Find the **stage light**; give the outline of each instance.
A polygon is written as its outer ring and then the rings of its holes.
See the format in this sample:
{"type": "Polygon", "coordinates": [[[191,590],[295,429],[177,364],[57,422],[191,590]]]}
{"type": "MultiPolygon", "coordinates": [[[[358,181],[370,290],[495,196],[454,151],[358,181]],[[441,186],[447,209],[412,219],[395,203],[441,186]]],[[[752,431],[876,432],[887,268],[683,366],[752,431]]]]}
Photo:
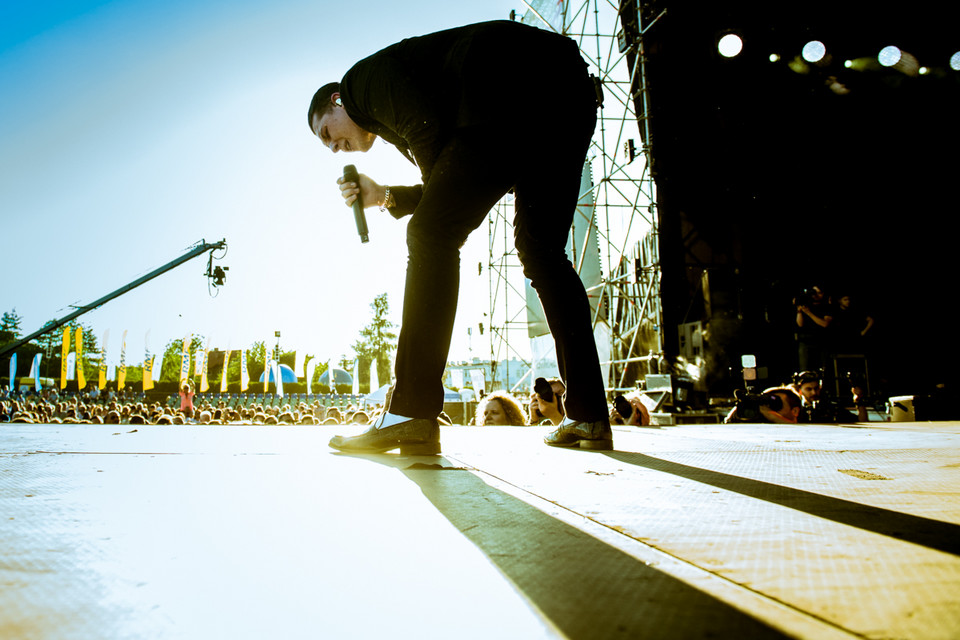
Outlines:
{"type": "Polygon", "coordinates": [[[897,64],[902,59],[902,53],[900,49],[894,46],[887,46],[882,49],[878,55],[878,60],[881,65],[887,67],[891,67],[897,64]]]}
{"type": "Polygon", "coordinates": [[[780,60],[780,56],[776,53],[772,53],[769,57],[769,61],[772,63],[776,63],[780,60]]]}
{"type": "Polygon", "coordinates": [[[815,63],[820,62],[826,55],[826,47],[822,42],[814,40],[804,45],[801,55],[806,62],[815,63]]]}
{"type": "Polygon", "coordinates": [[[880,68],[876,58],[874,57],[863,57],[847,60],[844,63],[844,67],[856,71],[870,71],[877,70],[880,68]]]}
{"type": "Polygon", "coordinates": [[[741,53],[743,46],[742,40],[736,33],[728,33],[721,37],[717,46],[719,53],[723,56],[729,58],[733,58],[741,53]]]}
{"type": "Polygon", "coordinates": [[[950,66],[952,70],[960,71],[960,51],[953,53],[950,59],[950,66]]]}
{"type": "Polygon", "coordinates": [[[895,69],[909,76],[914,76],[918,75],[920,67],[919,63],[916,57],[908,52],[902,50],[897,47],[891,45],[883,48],[877,56],[877,60],[882,66],[895,69]]]}

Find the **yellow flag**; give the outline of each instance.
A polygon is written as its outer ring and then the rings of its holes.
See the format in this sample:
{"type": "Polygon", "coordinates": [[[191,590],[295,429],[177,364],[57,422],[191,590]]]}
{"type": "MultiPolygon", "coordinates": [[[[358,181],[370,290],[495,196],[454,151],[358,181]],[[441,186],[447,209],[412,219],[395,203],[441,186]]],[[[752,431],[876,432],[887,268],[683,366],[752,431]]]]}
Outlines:
{"type": "Polygon", "coordinates": [[[98,389],[101,390],[105,389],[107,373],[107,346],[110,330],[105,330],[101,346],[101,358],[98,370],[99,376],[98,385],[98,389]]]}
{"type": "Polygon", "coordinates": [[[152,377],[152,369],[154,360],[157,355],[152,355],[144,359],[142,378],[144,391],[150,390],[154,388],[152,377]]]}
{"type": "Polygon", "coordinates": [[[201,360],[202,364],[200,388],[200,393],[205,393],[209,390],[208,375],[208,352],[205,348],[201,353],[201,360]]]}
{"type": "Polygon", "coordinates": [[[78,383],[78,389],[82,391],[86,385],[83,363],[83,328],[78,326],[75,331],[76,351],[76,375],[78,383]]]}
{"type": "Polygon", "coordinates": [[[123,334],[121,347],[120,362],[118,370],[117,379],[118,383],[117,387],[118,391],[125,388],[126,367],[125,362],[125,346],[127,331],[125,330],[123,334]]]}
{"type": "Polygon", "coordinates": [[[68,365],[67,361],[70,350],[70,327],[64,327],[63,334],[63,340],[61,366],[61,372],[60,389],[62,390],[66,388],[67,382],[67,373],[68,365]]]}
{"type": "Polygon", "coordinates": [[[221,379],[220,392],[225,394],[227,391],[227,375],[230,353],[229,349],[224,352],[224,358],[222,375],[221,379]]]}

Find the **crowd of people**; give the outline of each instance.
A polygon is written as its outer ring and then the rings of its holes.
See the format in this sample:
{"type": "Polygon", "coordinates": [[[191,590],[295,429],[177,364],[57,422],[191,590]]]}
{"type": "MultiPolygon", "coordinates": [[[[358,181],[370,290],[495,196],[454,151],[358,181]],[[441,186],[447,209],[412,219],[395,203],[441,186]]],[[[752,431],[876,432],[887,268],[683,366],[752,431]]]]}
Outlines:
{"type": "Polygon", "coordinates": [[[33,394],[25,396],[4,391],[0,401],[0,422],[52,424],[139,424],[148,425],[223,424],[258,425],[283,424],[368,424],[384,407],[380,404],[369,406],[326,406],[319,400],[267,404],[263,402],[231,403],[224,399],[207,398],[190,393],[188,402],[184,402],[183,395],[171,397],[167,402],[147,401],[141,398],[106,397],[92,398],[87,395],[58,396],[54,394],[33,394]]]}
{"type": "MultiPolygon", "coordinates": [[[[220,424],[259,425],[293,424],[312,425],[373,424],[388,402],[366,405],[327,406],[320,398],[258,401],[252,398],[230,400],[220,396],[197,395],[189,383],[185,383],[179,393],[163,402],[150,402],[141,396],[118,396],[114,393],[60,395],[51,388],[39,394],[24,395],[6,390],[0,391],[0,422],[51,424],[216,425],[220,424]]],[[[790,384],[765,389],[762,393],[744,397],[726,417],[725,422],[806,423],[848,423],[868,421],[867,404],[860,389],[853,388],[852,404],[857,408],[855,414],[833,399],[823,397],[821,376],[817,372],[805,371],[795,375],[790,384]]],[[[484,426],[558,426],[565,417],[563,399],[566,385],[558,378],[552,378],[524,399],[505,391],[496,391],[483,395],[467,425],[484,426]]],[[[651,424],[651,415],[643,400],[643,392],[638,391],[616,396],[610,406],[610,425],[646,426],[651,424]]],[[[440,413],[439,424],[451,425],[454,421],[445,413],[440,413]]]]}
{"type": "Polygon", "coordinates": [[[836,400],[822,397],[822,381],[819,373],[812,371],[803,371],[794,375],[790,383],[782,386],[767,388],[761,394],[754,396],[742,396],[736,407],[732,409],[725,419],[726,423],[768,423],[789,424],[808,423],[827,424],[865,422],[869,420],[867,403],[860,387],[853,387],[851,400],[857,411],[856,415],[836,400]]]}

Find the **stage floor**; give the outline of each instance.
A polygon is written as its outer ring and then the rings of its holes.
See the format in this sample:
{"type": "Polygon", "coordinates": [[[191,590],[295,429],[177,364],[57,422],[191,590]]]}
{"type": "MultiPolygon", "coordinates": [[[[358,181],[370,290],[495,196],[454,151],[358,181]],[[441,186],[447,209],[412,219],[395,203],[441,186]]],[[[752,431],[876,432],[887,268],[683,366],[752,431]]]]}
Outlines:
{"type": "Polygon", "coordinates": [[[540,442],[545,428],[449,427],[442,430],[442,457],[347,456],[326,448],[331,434],[356,432],[352,427],[0,425],[0,639],[198,638],[446,638],[509,639],[690,638],[891,638],[954,639],[960,637],[960,431],[958,423],[889,423],[851,426],[704,425],[615,430],[615,452],[550,449],[540,442]]]}

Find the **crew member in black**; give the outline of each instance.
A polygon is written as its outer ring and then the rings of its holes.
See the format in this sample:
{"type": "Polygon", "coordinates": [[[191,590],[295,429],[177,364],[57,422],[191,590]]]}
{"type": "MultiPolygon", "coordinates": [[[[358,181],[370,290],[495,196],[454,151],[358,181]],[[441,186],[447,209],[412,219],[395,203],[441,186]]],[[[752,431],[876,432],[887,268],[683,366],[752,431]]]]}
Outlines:
{"type": "Polygon", "coordinates": [[[459,248],[500,198],[513,188],[516,198],[515,243],[525,274],[539,294],[557,349],[559,370],[566,386],[567,419],[544,439],[549,445],[601,449],[613,447],[604,388],[585,289],[564,250],[579,196],[580,175],[595,127],[600,94],[574,42],[565,37],[513,22],[488,22],[403,40],[355,64],[338,83],[325,84],[315,95],[308,111],[309,128],[332,151],[368,151],[378,136],[392,144],[419,167],[423,184],[410,187],[382,185],[361,173],[358,184],[338,182],[348,206],[360,195],[365,207],[379,206],[398,218],[410,214],[407,230],[408,260],[401,329],[396,362],[396,386],[387,413],[366,434],[331,439],[331,447],[346,451],[383,451],[398,448],[407,453],[439,453],[439,434],[436,419],[442,408],[442,375],[449,349],[459,289],[459,248]]]}

